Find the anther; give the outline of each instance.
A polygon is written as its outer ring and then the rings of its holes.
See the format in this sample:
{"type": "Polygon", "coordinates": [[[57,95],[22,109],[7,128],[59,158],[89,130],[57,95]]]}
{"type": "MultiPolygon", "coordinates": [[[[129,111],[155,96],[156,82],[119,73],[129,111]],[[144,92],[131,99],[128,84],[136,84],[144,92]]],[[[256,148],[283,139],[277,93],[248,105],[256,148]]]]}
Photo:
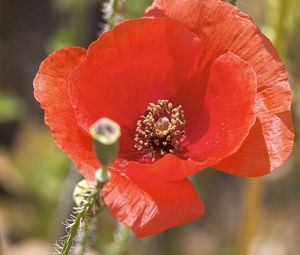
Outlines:
{"type": "Polygon", "coordinates": [[[136,134],[134,139],[136,143],[135,148],[142,154],[146,157],[154,161],[156,157],[160,155],[164,155],[168,153],[176,153],[179,148],[180,143],[183,138],[185,134],[184,127],[185,124],[184,113],[181,105],[174,107],[172,103],[167,100],[158,100],[156,104],[152,103],[149,104],[144,115],[140,116],[139,120],[137,122],[136,134]]]}

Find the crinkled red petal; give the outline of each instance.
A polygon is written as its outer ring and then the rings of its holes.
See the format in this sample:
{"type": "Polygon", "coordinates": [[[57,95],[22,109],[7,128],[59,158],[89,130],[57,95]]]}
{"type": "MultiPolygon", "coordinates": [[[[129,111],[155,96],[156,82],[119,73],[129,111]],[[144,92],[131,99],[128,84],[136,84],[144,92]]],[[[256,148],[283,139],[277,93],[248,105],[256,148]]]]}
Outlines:
{"type": "Polygon", "coordinates": [[[190,175],[203,169],[208,166],[210,166],[212,162],[207,161],[199,163],[195,161],[190,160],[182,159],[172,154],[168,154],[163,157],[152,164],[142,163],[137,162],[133,161],[121,160],[117,160],[111,167],[112,169],[116,169],[121,171],[133,180],[141,181],[142,180],[154,180],[162,182],[163,181],[175,181],[183,179],[190,175]]]}
{"type": "Polygon", "coordinates": [[[188,179],[175,182],[161,182],[154,180],[139,182],[133,181],[127,177],[115,172],[113,172],[109,182],[103,187],[102,194],[104,200],[113,216],[125,225],[133,230],[137,237],[144,237],[155,234],[175,226],[195,220],[204,214],[204,206],[197,193],[188,179]]]}
{"type": "Polygon", "coordinates": [[[197,136],[193,137],[188,137],[188,142],[186,140],[184,158],[190,158],[198,162],[202,162],[211,159],[210,162],[214,160],[217,162],[236,151],[241,145],[248,135],[250,130],[254,123],[256,118],[254,111],[255,100],[256,96],[256,76],[252,67],[236,55],[229,52],[216,59],[212,66],[208,80],[203,109],[198,124],[194,127],[198,132],[197,136]]]}
{"type": "Polygon", "coordinates": [[[86,54],[86,50],[82,48],[72,47],[68,47],[63,49],[56,51],[47,57],[42,63],[34,80],[34,93],[35,97],[40,103],[45,112],[45,122],[49,127],[57,145],[67,153],[70,158],[74,161],[79,171],[88,179],[93,180],[95,170],[100,167],[92,149],[92,139],[84,133],[80,127],[77,124],[72,106],[71,107],[68,91],[68,77],[71,72],[81,61],[86,54]]]}
{"type": "Polygon", "coordinates": [[[146,11],[146,15],[150,16],[161,17],[166,16],[177,19],[186,25],[199,36],[203,44],[204,50],[201,67],[202,73],[207,73],[216,58],[230,50],[252,66],[255,71],[257,76],[258,98],[255,109],[258,119],[249,136],[238,151],[217,165],[218,169],[238,175],[256,176],[265,174],[282,164],[291,152],[294,141],[294,132],[292,126],[292,121],[290,112],[291,94],[285,69],[270,41],[262,34],[252,21],[250,17],[225,1],[217,0],[192,0],[188,1],[176,0],[155,0],[150,8],[146,11]],[[241,162],[257,162],[254,164],[242,164],[241,162]],[[261,158],[256,158],[259,150],[261,158]],[[259,146],[264,143],[266,146],[259,146]]]}

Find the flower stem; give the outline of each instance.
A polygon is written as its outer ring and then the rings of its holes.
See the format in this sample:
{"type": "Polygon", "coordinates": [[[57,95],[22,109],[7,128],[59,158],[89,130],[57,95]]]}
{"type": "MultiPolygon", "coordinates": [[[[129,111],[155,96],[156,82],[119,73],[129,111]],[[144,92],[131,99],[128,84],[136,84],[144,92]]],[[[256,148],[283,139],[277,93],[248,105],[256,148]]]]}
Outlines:
{"type": "Polygon", "coordinates": [[[230,3],[235,6],[237,1],[238,0],[230,0],[230,3]]]}
{"type": "MultiPolygon", "coordinates": [[[[99,182],[98,181],[97,185],[90,195],[87,199],[85,204],[84,205],[79,211],[74,218],[74,220],[71,225],[63,244],[63,245],[59,254],[62,255],[68,255],[73,245],[74,241],[75,238],[77,234],[81,224],[83,224],[84,220],[88,218],[90,213],[92,210],[94,205],[95,205],[99,198],[99,193],[103,186],[103,183],[99,182]]],[[[83,230],[84,237],[81,243],[85,245],[85,247],[81,248],[82,252],[84,252],[80,254],[84,254],[85,248],[86,246],[89,227],[88,221],[87,223],[87,228],[83,230]]],[[[85,228],[85,226],[82,227],[85,228]]]]}
{"type": "Polygon", "coordinates": [[[85,252],[87,248],[88,244],[88,239],[90,230],[90,226],[91,222],[92,221],[88,220],[87,221],[82,223],[81,238],[79,245],[79,250],[78,255],[84,255],[85,252]]]}
{"type": "Polygon", "coordinates": [[[120,224],[119,225],[118,229],[114,236],[114,242],[110,244],[106,252],[106,254],[113,255],[123,255],[126,249],[126,245],[129,238],[129,236],[131,232],[128,228],[120,224]]]}
{"type": "Polygon", "coordinates": [[[108,28],[109,30],[113,28],[115,25],[115,21],[116,15],[119,9],[120,5],[119,1],[117,0],[110,0],[109,4],[110,10],[110,12],[107,20],[108,28]]]}
{"type": "Polygon", "coordinates": [[[262,185],[262,179],[258,178],[257,179],[251,178],[247,178],[245,182],[245,188],[243,196],[242,213],[240,231],[238,238],[237,254],[248,254],[250,245],[260,223],[261,209],[262,185]]]}
{"type": "Polygon", "coordinates": [[[274,45],[281,54],[282,52],[282,42],[283,34],[285,26],[285,22],[286,16],[288,9],[288,0],[278,0],[278,7],[277,11],[279,15],[275,26],[275,35],[274,42],[273,40],[274,45]]]}

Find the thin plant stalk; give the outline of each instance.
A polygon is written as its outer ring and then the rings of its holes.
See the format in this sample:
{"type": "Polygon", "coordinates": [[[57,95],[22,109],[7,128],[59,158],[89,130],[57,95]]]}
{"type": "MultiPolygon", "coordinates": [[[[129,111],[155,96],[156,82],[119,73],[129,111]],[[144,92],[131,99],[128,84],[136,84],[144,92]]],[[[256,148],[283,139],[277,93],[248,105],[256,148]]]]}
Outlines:
{"type": "Polygon", "coordinates": [[[103,205],[100,207],[96,208],[93,214],[94,215],[89,216],[89,218],[82,223],[80,234],[80,239],[77,245],[78,249],[78,253],[75,255],[84,255],[88,249],[91,244],[90,238],[94,228],[92,227],[94,226],[96,221],[97,221],[97,218],[98,214],[106,207],[103,205]]]}
{"type": "Polygon", "coordinates": [[[248,254],[249,248],[254,236],[257,231],[257,226],[259,226],[261,210],[262,185],[262,178],[247,178],[245,184],[245,189],[243,194],[242,211],[242,215],[239,234],[238,239],[237,254],[248,254]]]}
{"type": "Polygon", "coordinates": [[[279,14],[278,17],[277,21],[275,25],[275,35],[273,43],[279,52],[282,53],[283,50],[282,45],[282,39],[284,30],[286,15],[287,15],[289,0],[277,0],[278,2],[278,6],[277,10],[279,14]]]}
{"type": "Polygon", "coordinates": [[[116,18],[119,11],[124,1],[125,0],[109,0],[109,1],[106,6],[107,10],[107,30],[111,30],[116,24],[116,18]]]}
{"type": "MultiPolygon", "coordinates": [[[[66,236],[60,251],[59,254],[62,255],[69,255],[71,248],[73,247],[74,241],[81,225],[84,221],[89,215],[92,210],[94,205],[95,205],[99,198],[99,193],[103,186],[103,183],[98,182],[98,183],[96,187],[88,198],[84,206],[78,210],[77,214],[75,215],[68,232],[66,236]]],[[[86,248],[83,248],[83,252],[84,250],[86,248]]]]}
{"type": "Polygon", "coordinates": [[[118,0],[111,0],[110,2],[111,10],[110,17],[109,15],[108,22],[108,28],[111,29],[115,26],[115,18],[117,13],[118,7],[118,0]]]}
{"type": "Polygon", "coordinates": [[[126,227],[120,224],[119,224],[116,232],[114,235],[114,242],[110,244],[106,250],[106,255],[122,255],[124,254],[126,250],[127,244],[131,231],[126,227]]]}
{"type": "MultiPolygon", "coordinates": [[[[256,231],[257,231],[257,226],[259,226],[260,221],[260,217],[262,209],[261,206],[262,188],[262,184],[263,180],[261,178],[253,179],[246,179],[245,189],[243,197],[242,222],[241,220],[241,230],[239,234],[238,243],[237,254],[247,254],[256,231]]],[[[281,51],[282,50],[282,39],[287,11],[288,4],[288,0],[277,0],[279,13],[279,17],[275,26],[275,35],[273,43],[276,48],[281,51]]]]}
{"type": "Polygon", "coordinates": [[[79,250],[78,255],[84,255],[86,251],[88,246],[88,242],[90,230],[90,224],[91,224],[90,220],[86,220],[88,221],[82,223],[81,236],[80,234],[81,239],[79,243],[79,250]]]}

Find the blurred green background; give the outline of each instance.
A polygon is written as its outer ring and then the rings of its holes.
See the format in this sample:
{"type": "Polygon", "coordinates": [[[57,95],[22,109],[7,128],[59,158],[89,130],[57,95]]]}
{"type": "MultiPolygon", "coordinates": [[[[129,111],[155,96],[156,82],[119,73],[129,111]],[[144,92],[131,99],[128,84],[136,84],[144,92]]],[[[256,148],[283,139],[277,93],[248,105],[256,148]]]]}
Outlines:
{"type": "MultiPolygon", "coordinates": [[[[74,186],[80,178],[63,152],[57,149],[43,120],[43,114],[33,96],[32,81],[42,59],[53,50],[69,45],[77,45],[86,47],[101,33],[104,21],[101,9],[102,1],[96,0],[0,0],[0,239],[0,255],[41,255],[52,254],[53,244],[65,232],[61,222],[69,215],[72,205],[71,195],[74,186]]],[[[199,187],[201,195],[206,205],[206,216],[193,223],[174,228],[161,234],[141,240],[131,237],[128,244],[126,254],[131,255],[276,255],[300,255],[300,171],[299,143],[297,139],[293,154],[285,164],[268,176],[257,179],[239,178],[208,169],[195,176],[195,181],[199,187]]],[[[237,6],[250,15],[262,30],[275,44],[288,69],[290,82],[293,92],[293,111],[296,130],[299,134],[300,103],[300,0],[240,0],[237,6]]],[[[97,223],[98,230],[95,234],[96,251],[89,254],[100,254],[112,239],[116,223],[107,211],[103,211],[97,223]]],[[[142,16],[143,10],[153,1],[149,0],[128,0],[123,7],[119,19],[142,16]]]]}

